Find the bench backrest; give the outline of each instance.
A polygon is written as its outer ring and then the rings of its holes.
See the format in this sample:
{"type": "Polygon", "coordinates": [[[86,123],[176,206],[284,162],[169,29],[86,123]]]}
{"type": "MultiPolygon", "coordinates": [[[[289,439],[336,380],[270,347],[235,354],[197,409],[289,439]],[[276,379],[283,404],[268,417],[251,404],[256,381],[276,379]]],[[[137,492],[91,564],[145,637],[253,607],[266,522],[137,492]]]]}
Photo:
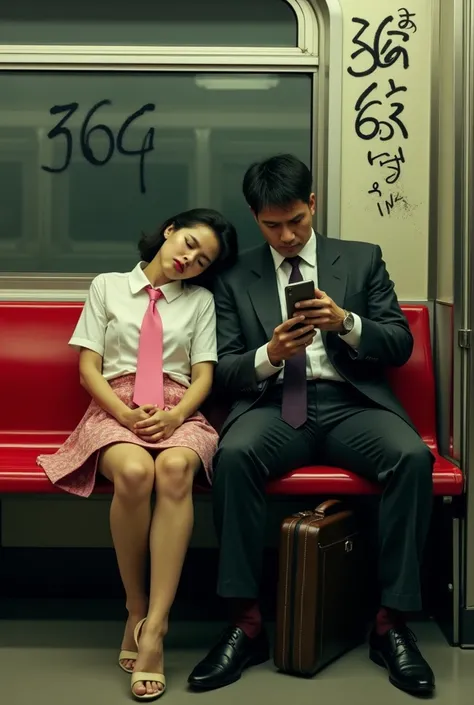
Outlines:
{"type": "MultiPolygon", "coordinates": [[[[16,432],[38,434],[68,434],[74,429],[88,405],[89,397],[79,384],[78,361],[77,353],[67,345],[82,309],[83,303],[0,302],[0,374],[1,378],[0,435],[5,431],[9,435],[16,432]]],[[[390,375],[392,386],[424,439],[431,444],[436,444],[435,403],[435,388],[430,337],[429,316],[427,308],[421,305],[407,305],[402,307],[410,325],[415,341],[413,353],[405,367],[391,370],[390,375]]]]}
{"type": "Polygon", "coordinates": [[[71,336],[84,304],[80,302],[69,303],[57,302],[52,303],[34,302],[0,302],[0,368],[2,379],[2,403],[0,407],[0,431],[15,431],[41,433],[69,433],[74,429],[88,405],[90,398],[79,382],[78,355],[67,343],[71,336]]]}
{"type": "Polygon", "coordinates": [[[437,447],[436,432],[436,392],[430,332],[430,325],[428,307],[421,305],[402,305],[401,307],[408,321],[414,340],[414,346],[412,354],[409,360],[403,367],[390,369],[389,378],[393,389],[411,418],[423,439],[431,446],[437,447]]]}

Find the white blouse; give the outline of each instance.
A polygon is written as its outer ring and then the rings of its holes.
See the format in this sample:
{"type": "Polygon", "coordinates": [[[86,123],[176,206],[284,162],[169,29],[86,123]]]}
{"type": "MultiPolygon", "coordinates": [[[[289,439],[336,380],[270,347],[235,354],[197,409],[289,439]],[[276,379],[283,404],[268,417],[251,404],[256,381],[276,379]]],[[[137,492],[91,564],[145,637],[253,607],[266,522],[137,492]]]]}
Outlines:
{"type": "MultiPolygon", "coordinates": [[[[149,303],[149,297],[145,288],[151,284],[143,272],[146,263],[140,262],[130,273],[106,273],[98,275],[92,282],[82,313],[69,344],[77,349],[86,348],[94,351],[103,357],[103,376],[108,380],[127,374],[136,372],[139,337],[142,321],[149,303]]],[[[177,281],[160,286],[163,296],[156,304],[163,323],[163,372],[179,383],[189,387],[191,380],[191,366],[201,362],[217,362],[216,321],[214,300],[212,294],[206,289],[192,285],[184,286],[177,281]]]]}

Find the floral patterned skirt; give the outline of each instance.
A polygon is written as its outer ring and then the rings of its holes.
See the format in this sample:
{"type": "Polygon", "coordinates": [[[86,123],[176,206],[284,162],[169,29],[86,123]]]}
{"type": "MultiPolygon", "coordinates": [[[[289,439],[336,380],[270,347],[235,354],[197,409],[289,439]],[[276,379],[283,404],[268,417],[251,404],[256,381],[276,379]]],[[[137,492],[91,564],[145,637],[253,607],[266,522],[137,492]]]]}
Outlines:
{"type": "MultiPolygon", "coordinates": [[[[85,497],[91,494],[94,487],[100,450],[114,443],[130,443],[157,451],[169,448],[183,447],[191,449],[197,453],[201,460],[209,482],[211,482],[212,460],[217,448],[218,434],[199,411],[187,419],[168,439],[155,442],[147,442],[125,427],[92,400],[83,417],[74,431],[54,454],[39,455],[36,462],[41,466],[52,483],[69,493],[85,497]]],[[[111,380],[110,385],[118,397],[131,408],[135,406],[132,401],[134,388],[135,374],[130,374],[111,380]]],[[[186,387],[164,376],[164,395],[165,409],[170,410],[178,404],[186,391],[186,387]]]]}

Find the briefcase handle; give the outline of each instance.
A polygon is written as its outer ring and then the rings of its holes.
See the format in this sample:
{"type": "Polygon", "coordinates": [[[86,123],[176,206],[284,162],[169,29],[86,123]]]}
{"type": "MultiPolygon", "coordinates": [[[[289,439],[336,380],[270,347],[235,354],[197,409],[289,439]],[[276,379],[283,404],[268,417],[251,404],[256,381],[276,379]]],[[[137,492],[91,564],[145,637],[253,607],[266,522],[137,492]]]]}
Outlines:
{"type": "Polygon", "coordinates": [[[312,511],[308,510],[299,512],[292,516],[304,518],[316,515],[318,519],[323,519],[327,517],[335,514],[342,509],[343,504],[341,500],[327,500],[322,503],[312,511]]]}
{"type": "Polygon", "coordinates": [[[331,500],[327,500],[319,505],[314,511],[319,517],[323,518],[334,515],[340,511],[343,503],[337,499],[333,499],[331,500]]]}

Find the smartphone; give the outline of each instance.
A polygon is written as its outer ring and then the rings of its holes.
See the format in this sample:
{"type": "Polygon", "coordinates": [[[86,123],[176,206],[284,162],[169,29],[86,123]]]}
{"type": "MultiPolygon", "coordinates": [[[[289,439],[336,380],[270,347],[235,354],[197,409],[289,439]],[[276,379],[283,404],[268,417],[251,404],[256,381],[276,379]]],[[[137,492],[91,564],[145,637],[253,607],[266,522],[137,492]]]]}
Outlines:
{"type": "MultiPolygon", "coordinates": [[[[298,313],[298,309],[295,309],[295,304],[301,301],[315,299],[315,286],[313,281],[304,280],[303,281],[290,284],[285,287],[285,295],[288,318],[292,318],[295,313],[298,313]]],[[[302,322],[296,324],[292,327],[293,331],[304,326],[308,323],[302,322]]]]}

